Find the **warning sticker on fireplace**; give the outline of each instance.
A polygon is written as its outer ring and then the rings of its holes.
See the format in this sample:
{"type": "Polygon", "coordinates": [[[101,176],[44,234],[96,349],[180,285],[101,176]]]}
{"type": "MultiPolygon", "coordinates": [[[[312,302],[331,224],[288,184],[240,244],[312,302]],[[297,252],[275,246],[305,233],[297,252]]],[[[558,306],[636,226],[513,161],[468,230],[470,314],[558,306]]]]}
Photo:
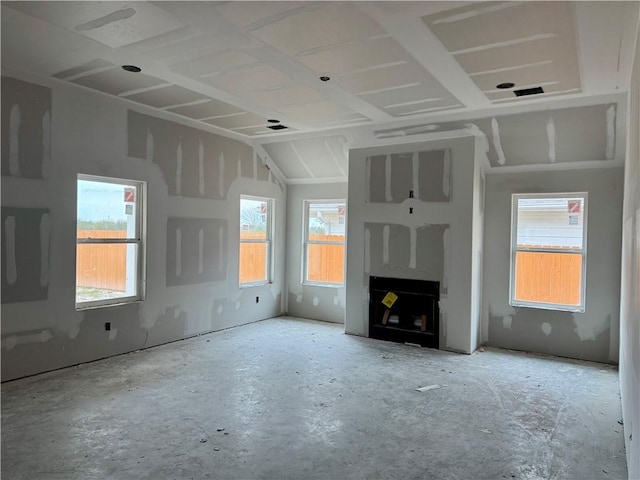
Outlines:
{"type": "Polygon", "coordinates": [[[385,296],[382,301],[383,304],[389,308],[391,308],[394,304],[398,298],[398,296],[392,292],[388,292],[385,296]]]}

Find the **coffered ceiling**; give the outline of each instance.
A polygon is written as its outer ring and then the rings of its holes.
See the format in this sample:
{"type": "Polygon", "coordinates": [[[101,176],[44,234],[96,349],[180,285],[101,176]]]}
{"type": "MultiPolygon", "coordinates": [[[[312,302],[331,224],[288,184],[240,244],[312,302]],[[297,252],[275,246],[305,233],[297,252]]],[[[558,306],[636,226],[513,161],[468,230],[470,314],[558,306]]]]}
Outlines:
{"type": "Polygon", "coordinates": [[[208,2],[62,2],[2,2],[2,68],[49,77],[99,91],[200,123],[203,127],[262,146],[269,156],[291,155],[304,160],[300,165],[278,165],[295,176],[330,177],[345,175],[342,143],[355,135],[427,124],[552,108],[560,102],[566,107],[619,101],[617,95],[627,90],[634,19],[639,14],[637,2],[208,2]],[[313,148],[335,155],[329,164],[317,165],[315,160],[304,161],[313,148]],[[517,97],[516,91],[540,87],[542,94],[517,97]],[[135,65],[143,69],[138,74],[122,70],[121,65],[135,65]],[[500,83],[514,83],[513,87],[498,89],[500,83]],[[278,130],[267,128],[279,124],[289,128],[278,130]]]}

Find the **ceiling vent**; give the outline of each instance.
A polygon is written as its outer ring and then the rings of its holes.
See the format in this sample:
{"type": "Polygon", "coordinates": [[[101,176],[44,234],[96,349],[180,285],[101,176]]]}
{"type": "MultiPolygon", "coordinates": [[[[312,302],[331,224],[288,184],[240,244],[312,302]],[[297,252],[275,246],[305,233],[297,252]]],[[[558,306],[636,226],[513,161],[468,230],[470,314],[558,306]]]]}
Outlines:
{"type": "Polygon", "coordinates": [[[540,94],[544,93],[542,87],[535,87],[531,88],[517,90],[513,90],[514,94],[518,97],[531,95],[540,94]]]}
{"type": "Polygon", "coordinates": [[[280,130],[287,129],[288,127],[284,125],[280,124],[276,124],[278,125],[268,125],[267,128],[274,130],[280,130]]]}

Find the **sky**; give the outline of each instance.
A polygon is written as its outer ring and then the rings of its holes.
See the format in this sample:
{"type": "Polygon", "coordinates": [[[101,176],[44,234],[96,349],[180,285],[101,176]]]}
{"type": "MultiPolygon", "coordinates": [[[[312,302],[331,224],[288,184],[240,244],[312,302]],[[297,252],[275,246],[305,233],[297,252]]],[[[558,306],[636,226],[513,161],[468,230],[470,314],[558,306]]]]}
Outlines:
{"type": "Polygon", "coordinates": [[[79,180],[78,185],[77,219],[91,221],[109,220],[114,221],[127,221],[127,216],[125,213],[124,190],[125,186],[116,184],[79,180]]]}

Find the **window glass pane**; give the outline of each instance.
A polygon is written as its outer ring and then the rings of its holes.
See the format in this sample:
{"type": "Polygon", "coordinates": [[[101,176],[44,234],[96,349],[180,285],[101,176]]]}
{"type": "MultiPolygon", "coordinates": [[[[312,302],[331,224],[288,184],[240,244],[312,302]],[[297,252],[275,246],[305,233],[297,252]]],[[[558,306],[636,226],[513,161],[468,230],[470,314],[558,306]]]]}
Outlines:
{"type": "Polygon", "coordinates": [[[76,303],[96,301],[124,297],[137,296],[138,244],[117,244],[101,243],[99,244],[78,244],[76,255],[76,303]]]}
{"type": "Polygon", "coordinates": [[[315,238],[318,239],[329,240],[320,237],[325,235],[336,236],[341,236],[342,240],[330,240],[333,241],[344,241],[344,237],[346,229],[346,225],[344,221],[346,210],[346,203],[308,203],[308,224],[307,224],[309,239],[315,238]]]}
{"type": "Polygon", "coordinates": [[[311,282],[344,284],[344,245],[322,244],[308,244],[307,249],[307,281],[311,282]]]}
{"type": "Polygon", "coordinates": [[[263,282],[267,281],[267,265],[268,243],[264,242],[241,243],[240,244],[240,270],[239,275],[240,283],[248,283],[263,282]]]}
{"type": "Polygon", "coordinates": [[[241,201],[240,218],[241,234],[240,239],[267,239],[268,230],[269,202],[265,200],[256,200],[243,198],[241,201]]]}
{"type": "Polygon", "coordinates": [[[517,237],[516,241],[518,247],[533,247],[571,249],[583,249],[584,198],[567,197],[565,198],[517,198],[517,237]]]}
{"type": "Polygon", "coordinates": [[[520,301],[578,306],[582,303],[581,295],[582,269],[582,253],[531,252],[517,251],[515,259],[515,280],[514,299],[520,301]]]}
{"type": "Polygon", "coordinates": [[[78,180],[77,185],[77,238],[136,238],[136,228],[137,214],[136,201],[139,201],[137,187],[98,181],[78,180]]]}

